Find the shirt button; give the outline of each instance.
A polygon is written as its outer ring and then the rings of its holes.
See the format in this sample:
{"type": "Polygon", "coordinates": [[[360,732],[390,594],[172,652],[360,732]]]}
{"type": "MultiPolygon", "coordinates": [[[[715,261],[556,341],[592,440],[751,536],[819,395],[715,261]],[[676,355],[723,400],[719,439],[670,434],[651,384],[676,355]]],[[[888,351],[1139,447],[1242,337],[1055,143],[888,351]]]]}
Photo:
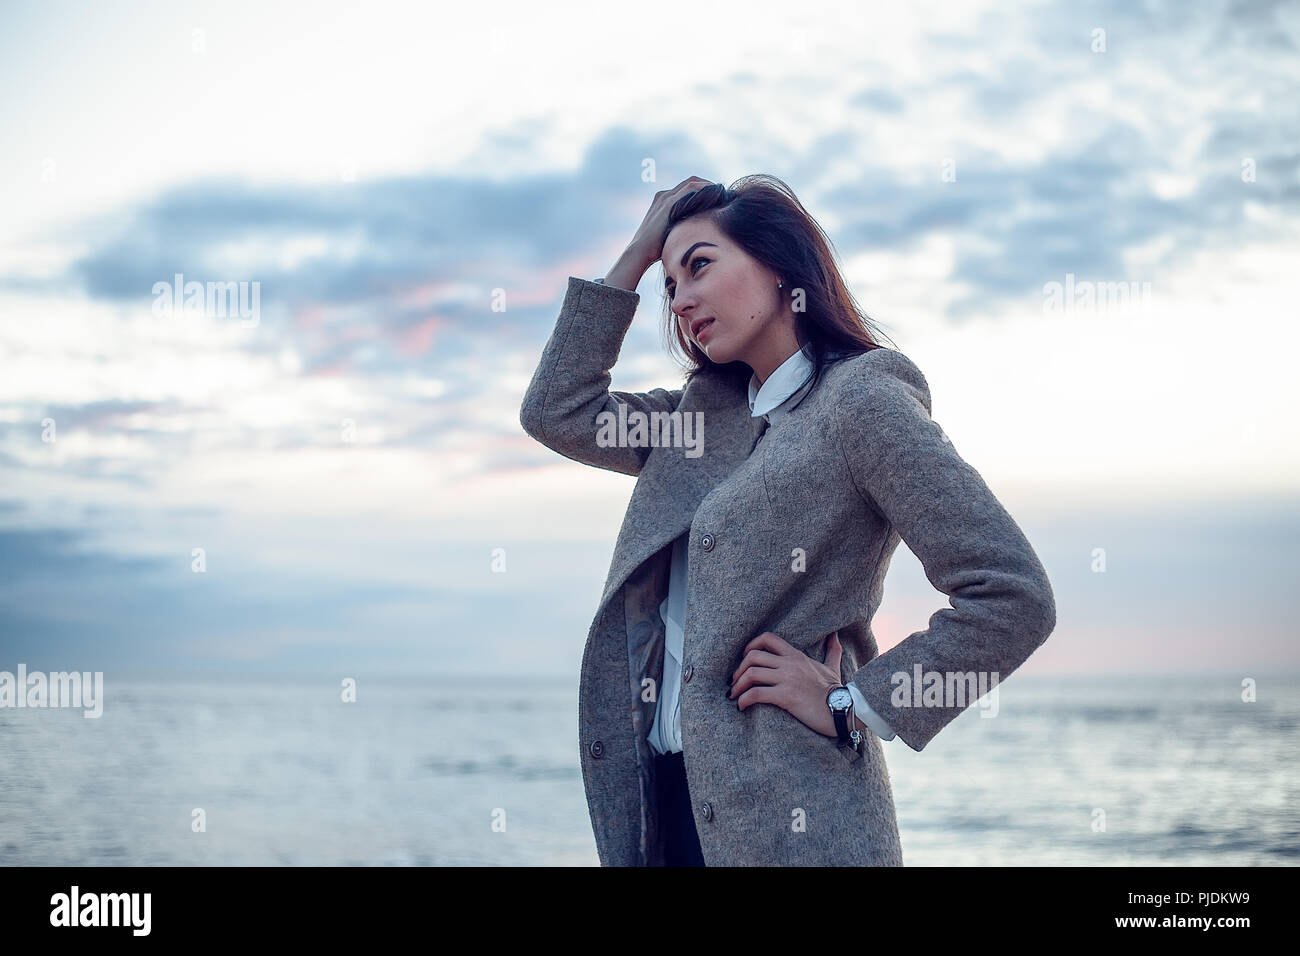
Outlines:
{"type": "Polygon", "coordinates": [[[689,682],[693,675],[693,665],[688,664],[683,672],[683,682],[689,682]]]}
{"type": "Polygon", "coordinates": [[[700,809],[706,821],[711,821],[713,817],[713,809],[710,803],[705,802],[701,804],[700,809]]]}
{"type": "Polygon", "coordinates": [[[592,756],[596,758],[602,757],[604,752],[604,746],[602,740],[596,739],[590,745],[589,750],[592,756]]]}
{"type": "Polygon", "coordinates": [[[707,552],[712,550],[715,540],[713,534],[705,533],[701,539],[701,546],[703,550],[707,552]]]}

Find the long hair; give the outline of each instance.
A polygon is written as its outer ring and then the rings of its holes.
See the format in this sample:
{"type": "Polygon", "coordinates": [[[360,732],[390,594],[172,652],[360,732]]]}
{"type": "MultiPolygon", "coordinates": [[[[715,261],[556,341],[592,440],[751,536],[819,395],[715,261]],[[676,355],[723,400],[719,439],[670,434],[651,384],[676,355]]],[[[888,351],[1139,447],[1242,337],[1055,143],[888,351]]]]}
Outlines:
{"type": "MultiPolygon", "coordinates": [[[[832,362],[883,347],[878,340],[885,337],[860,307],[842,279],[829,238],[784,182],[771,175],[755,174],[738,179],[730,188],[715,182],[679,198],[670,211],[660,248],[674,226],[691,217],[705,217],[754,259],[781,276],[790,295],[802,290],[804,309],[794,311],[796,340],[813,365],[814,384],[832,362]]],[[[751,369],[740,360],[724,364],[714,363],[681,329],[666,289],[663,294],[664,336],[670,354],[683,368],[688,382],[704,368],[715,368],[739,382],[747,382],[751,369]]]]}

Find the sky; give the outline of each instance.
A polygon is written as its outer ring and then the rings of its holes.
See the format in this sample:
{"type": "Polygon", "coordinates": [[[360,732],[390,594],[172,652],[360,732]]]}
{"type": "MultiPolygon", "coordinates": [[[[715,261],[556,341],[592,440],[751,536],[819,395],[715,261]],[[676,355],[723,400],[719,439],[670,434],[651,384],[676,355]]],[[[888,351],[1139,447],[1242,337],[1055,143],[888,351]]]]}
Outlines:
{"type": "MultiPolygon", "coordinates": [[[[1300,446],[1294,365],[1300,274],[1300,5],[1277,3],[823,3],[814,18],[787,4],[309,4],[258,3],[0,3],[0,668],[255,674],[531,675],[574,679],[634,479],[570,462],[523,433],[518,409],[571,277],[605,275],[659,191],[693,175],[724,183],[761,171],[786,181],[832,239],[846,280],[869,315],[926,374],[936,420],[1020,524],[1049,572],[1057,602],[1058,628],[1022,670],[1058,674],[1216,672],[1255,677],[1297,670],[1293,594],[1300,562],[1300,446]],[[244,284],[245,312],[189,314],[162,306],[178,273],[187,282],[244,284]],[[1127,304],[1081,297],[1083,288],[1128,292],[1127,304]]],[[[660,337],[662,271],[648,271],[611,387],[638,391],[682,385],[660,337]]],[[[901,544],[873,627],[883,651],[921,628],[947,602],[901,544]]]]}

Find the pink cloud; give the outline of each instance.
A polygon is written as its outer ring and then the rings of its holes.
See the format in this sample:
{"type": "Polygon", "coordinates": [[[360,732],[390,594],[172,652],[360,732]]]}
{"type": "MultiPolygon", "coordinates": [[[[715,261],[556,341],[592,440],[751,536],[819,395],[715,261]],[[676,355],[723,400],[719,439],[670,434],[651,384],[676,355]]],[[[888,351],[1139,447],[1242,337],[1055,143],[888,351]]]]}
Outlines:
{"type": "Polygon", "coordinates": [[[398,343],[398,350],[400,354],[407,356],[417,356],[426,353],[430,348],[437,333],[447,325],[447,320],[435,315],[426,318],[401,333],[398,343]]]}

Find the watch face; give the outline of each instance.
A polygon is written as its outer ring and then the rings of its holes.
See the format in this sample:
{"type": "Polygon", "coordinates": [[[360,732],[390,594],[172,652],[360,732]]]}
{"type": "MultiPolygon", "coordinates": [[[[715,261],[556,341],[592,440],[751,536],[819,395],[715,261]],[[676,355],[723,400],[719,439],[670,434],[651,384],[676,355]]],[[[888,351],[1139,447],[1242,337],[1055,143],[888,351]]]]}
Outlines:
{"type": "Polygon", "coordinates": [[[835,709],[847,709],[852,702],[852,697],[847,688],[839,687],[832,691],[828,697],[828,704],[835,709]]]}

